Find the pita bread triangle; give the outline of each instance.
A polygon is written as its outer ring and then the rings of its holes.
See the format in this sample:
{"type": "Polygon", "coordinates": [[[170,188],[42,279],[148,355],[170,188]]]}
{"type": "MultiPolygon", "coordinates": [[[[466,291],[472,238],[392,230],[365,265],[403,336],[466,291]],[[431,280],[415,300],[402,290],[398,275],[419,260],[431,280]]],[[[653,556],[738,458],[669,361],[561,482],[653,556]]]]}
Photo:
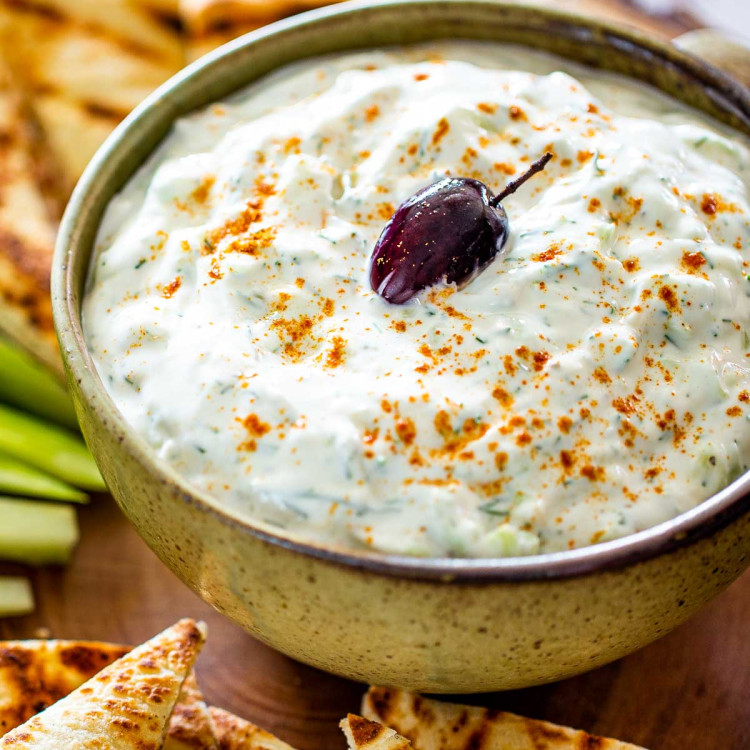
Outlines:
{"type": "Polygon", "coordinates": [[[219,708],[209,707],[209,711],[213,730],[220,750],[293,750],[292,747],[268,732],[247,721],[219,708]]]}
{"type": "Polygon", "coordinates": [[[10,337],[37,358],[62,375],[62,366],[55,338],[49,294],[49,280],[57,223],[62,206],[60,183],[56,180],[55,171],[39,127],[5,63],[0,59],[0,172],[3,176],[0,186],[0,332],[10,337]]]}
{"type": "MultiPolygon", "coordinates": [[[[54,640],[0,641],[0,737],[75,690],[101,670],[130,651],[130,647],[117,644],[97,642],[54,640]]],[[[186,679],[176,706],[172,714],[164,750],[216,750],[217,744],[212,731],[209,714],[194,673],[186,679]]]]}
{"type": "Polygon", "coordinates": [[[32,100],[34,109],[66,181],[68,193],[97,148],[117,124],[149,93],[183,66],[184,60],[182,40],[176,28],[152,11],[127,0],[0,0],[0,48],[12,50],[11,67],[32,100]]]}
{"type": "Polygon", "coordinates": [[[644,750],[632,744],[590,735],[585,732],[500,711],[433,700],[397,689],[371,687],[363,698],[362,712],[365,717],[391,727],[420,750],[453,750],[470,747],[479,750],[539,750],[540,746],[547,750],[579,750],[584,747],[599,750],[644,750]]]}
{"type": "Polygon", "coordinates": [[[411,750],[411,743],[392,729],[376,722],[354,714],[349,714],[340,722],[340,726],[345,735],[350,750],[411,750]]]}
{"type": "Polygon", "coordinates": [[[160,750],[167,733],[168,723],[185,681],[205,640],[205,627],[190,620],[182,620],[108,666],[67,696],[0,738],[0,748],[13,748],[17,750],[79,750],[85,748],[100,750],[160,750]]]}
{"type": "Polygon", "coordinates": [[[166,60],[179,61],[181,50],[177,34],[166,22],[170,5],[176,12],[177,6],[176,0],[164,6],[164,17],[160,17],[153,6],[150,11],[148,1],[137,2],[129,0],[2,0],[4,5],[17,14],[17,18],[26,17],[42,17],[58,21],[68,27],[86,28],[93,34],[107,36],[125,48],[138,49],[155,57],[166,60]]]}
{"type": "Polygon", "coordinates": [[[167,737],[162,750],[218,750],[217,740],[214,735],[208,708],[199,687],[195,674],[191,673],[187,678],[184,684],[177,704],[170,719],[167,737]]]}
{"type": "Polygon", "coordinates": [[[191,62],[230,41],[276,20],[275,18],[270,18],[267,22],[239,20],[218,24],[205,30],[191,33],[185,39],[186,62],[191,62]]]}
{"type": "Polygon", "coordinates": [[[180,17],[186,32],[186,52],[188,59],[192,60],[241,35],[283,18],[300,12],[335,3],[341,0],[178,0],[180,17]]]}
{"type": "Polygon", "coordinates": [[[212,27],[216,28],[240,22],[255,23],[259,25],[304,11],[339,2],[341,0],[179,0],[180,15],[186,27],[193,32],[202,32],[212,27]]]}
{"type": "Polygon", "coordinates": [[[25,722],[33,716],[67,695],[115,660],[125,655],[131,649],[123,646],[105,643],[52,640],[0,642],[0,736],[25,722]]]}

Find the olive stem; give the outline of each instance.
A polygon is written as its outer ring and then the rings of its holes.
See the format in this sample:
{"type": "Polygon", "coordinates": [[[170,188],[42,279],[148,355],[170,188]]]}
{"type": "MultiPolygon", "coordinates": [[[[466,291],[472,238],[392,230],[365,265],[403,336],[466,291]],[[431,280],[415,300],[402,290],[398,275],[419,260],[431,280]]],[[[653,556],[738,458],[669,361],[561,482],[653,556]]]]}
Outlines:
{"type": "Polygon", "coordinates": [[[502,191],[490,200],[490,205],[496,208],[504,198],[513,193],[531,177],[544,169],[548,163],[553,157],[552,153],[547,152],[532,164],[527,171],[516,179],[509,182],[502,191]]]}

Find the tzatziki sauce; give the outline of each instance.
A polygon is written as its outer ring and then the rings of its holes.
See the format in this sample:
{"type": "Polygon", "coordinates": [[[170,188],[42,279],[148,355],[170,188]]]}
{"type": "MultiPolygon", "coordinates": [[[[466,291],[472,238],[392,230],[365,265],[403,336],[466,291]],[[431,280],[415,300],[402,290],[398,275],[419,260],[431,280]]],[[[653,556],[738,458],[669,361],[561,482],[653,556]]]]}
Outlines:
{"type": "Polygon", "coordinates": [[[159,148],[108,206],[97,239],[83,306],[84,334],[104,386],[131,427],[172,468],[230,513],[292,537],[327,545],[417,556],[501,557],[571,549],[632,534],[674,517],[716,493],[750,466],[750,151],[744,138],[643,85],[519,47],[456,41],[402,49],[367,51],[310,60],[285,68],[232,98],[178,120],[159,148]],[[477,178],[497,192],[547,150],[555,156],[546,169],[502,202],[511,222],[508,245],[490,266],[463,288],[438,283],[404,305],[390,304],[370,289],[369,254],[396,207],[410,195],[447,175],[477,178]]]}

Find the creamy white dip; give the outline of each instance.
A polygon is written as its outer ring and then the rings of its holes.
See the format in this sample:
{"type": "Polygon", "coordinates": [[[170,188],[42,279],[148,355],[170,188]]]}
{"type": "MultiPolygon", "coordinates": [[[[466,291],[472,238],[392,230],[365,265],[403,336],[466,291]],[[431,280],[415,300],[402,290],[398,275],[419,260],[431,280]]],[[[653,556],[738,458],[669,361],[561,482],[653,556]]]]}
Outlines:
{"type": "Polygon", "coordinates": [[[640,531],[691,508],[727,484],[750,465],[750,310],[749,150],[746,143],[650,89],[521,48],[458,42],[397,51],[372,51],[306,62],[282,71],[227,103],[217,104],[179,121],[154,156],[111,202],[101,227],[84,307],[84,332],[104,384],[129,423],[175,470],[236,514],[270,524],[309,540],[425,556],[507,556],[578,547],[640,531]],[[390,305],[374,293],[368,283],[368,257],[388,218],[400,201],[447,174],[477,177],[496,191],[547,149],[556,156],[546,170],[504,201],[512,229],[507,251],[465,288],[433,287],[405,306],[390,305]]]}

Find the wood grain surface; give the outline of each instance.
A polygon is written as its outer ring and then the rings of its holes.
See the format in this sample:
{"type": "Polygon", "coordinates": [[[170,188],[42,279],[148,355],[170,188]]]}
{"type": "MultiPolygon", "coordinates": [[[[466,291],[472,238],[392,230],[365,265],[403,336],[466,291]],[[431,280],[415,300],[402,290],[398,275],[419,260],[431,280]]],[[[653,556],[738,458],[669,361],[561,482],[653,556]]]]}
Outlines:
{"type": "MultiPolygon", "coordinates": [[[[356,711],[365,687],[295,663],[258,642],[216,613],[173,576],[143,543],[107,496],[80,511],[83,539],[71,568],[38,570],[32,574],[39,607],[33,616],[0,622],[0,638],[27,638],[42,634],[61,638],[96,639],[135,644],[185,615],[207,620],[210,629],[208,644],[199,661],[198,673],[208,699],[262,725],[301,750],[333,750],[346,747],[336,723],[347,711],[356,711]]],[[[750,750],[750,571],[688,623],[658,642],[618,662],[573,679],[528,690],[465,697],[460,700],[507,710],[627,740],[655,750],[750,750]]],[[[690,29],[695,22],[680,13],[654,20],[615,0],[558,0],[558,6],[630,22],[666,38],[690,29]]],[[[0,572],[14,572],[13,566],[0,566],[0,572]]]]}

